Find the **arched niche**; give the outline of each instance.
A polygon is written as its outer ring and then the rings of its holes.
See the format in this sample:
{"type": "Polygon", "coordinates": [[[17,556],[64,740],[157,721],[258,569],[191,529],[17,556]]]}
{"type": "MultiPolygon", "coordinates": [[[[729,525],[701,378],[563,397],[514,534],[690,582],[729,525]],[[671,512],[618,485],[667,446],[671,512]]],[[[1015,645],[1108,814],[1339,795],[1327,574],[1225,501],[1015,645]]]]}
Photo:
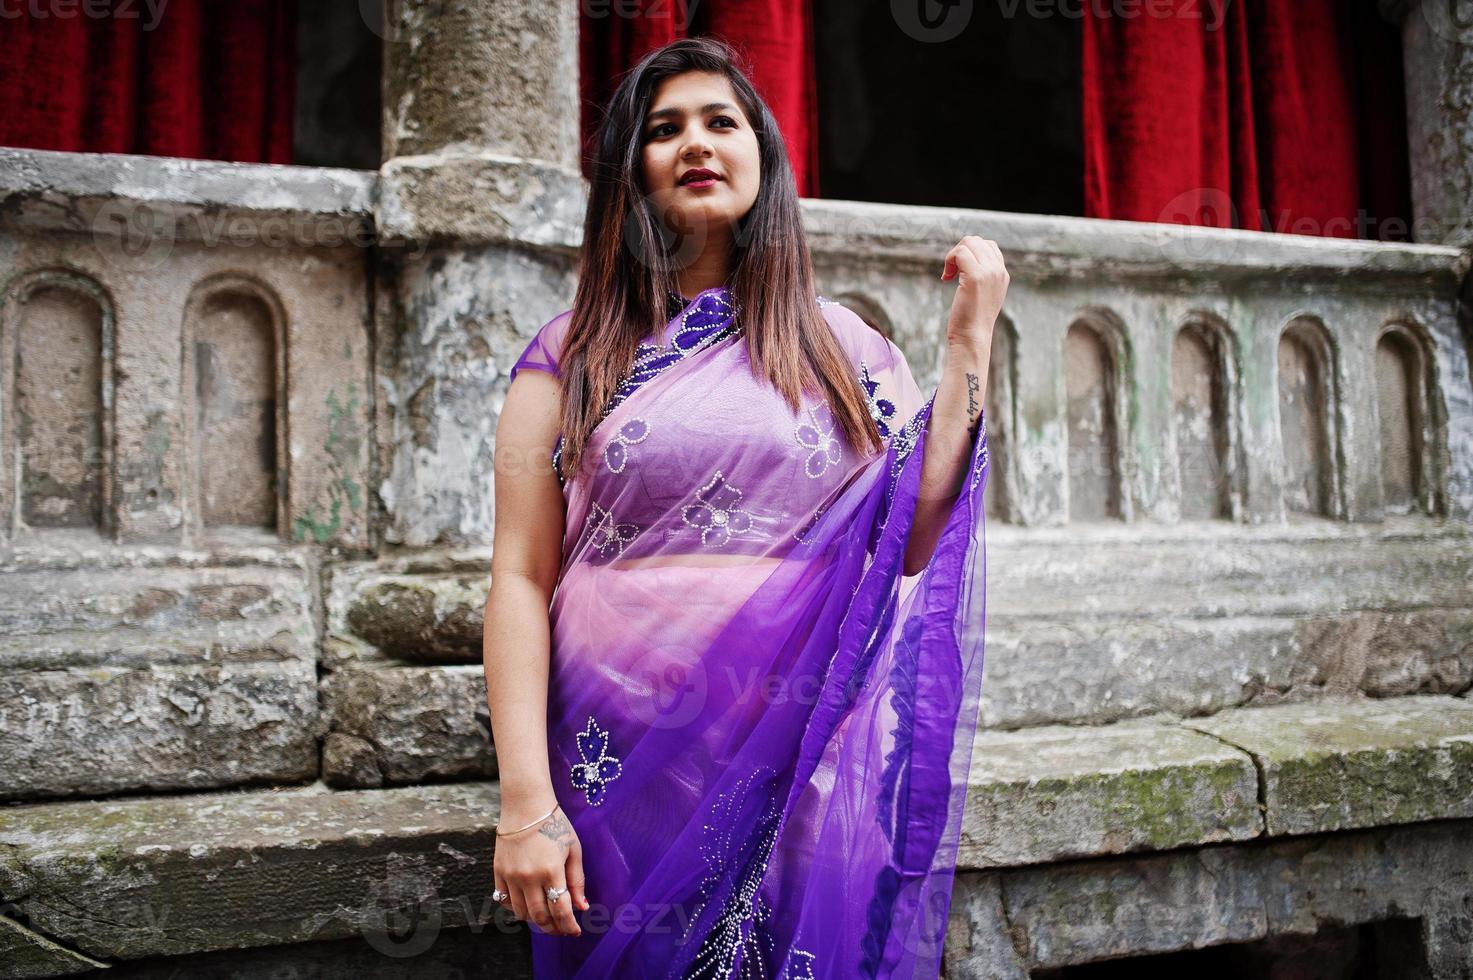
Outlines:
{"type": "Polygon", "coordinates": [[[274,293],[253,279],[229,275],[212,278],[197,286],[187,304],[183,334],[184,398],[188,444],[191,527],[196,533],[210,528],[255,528],[281,533],[285,514],[286,432],[285,341],[283,308],[274,293]]]}
{"type": "Polygon", "coordinates": [[[1170,427],[1171,456],[1175,465],[1179,514],[1185,520],[1233,518],[1235,512],[1234,477],[1235,441],[1231,421],[1233,414],[1233,394],[1236,390],[1235,346],[1231,331],[1223,321],[1212,314],[1193,313],[1173,338],[1170,367],[1171,403],[1170,427]]]}
{"type": "Polygon", "coordinates": [[[5,292],[3,320],[0,324],[0,441],[7,493],[0,494],[14,523],[13,534],[32,529],[88,529],[110,535],[114,524],[112,517],[114,436],[113,305],[105,290],[90,277],[66,268],[35,270],[15,279],[5,292]]]}
{"type": "Polygon", "coordinates": [[[1126,380],[1129,351],[1119,319],[1107,311],[1093,310],[1080,315],[1069,327],[1063,341],[1063,362],[1068,458],[1069,520],[1076,521],[1124,520],[1130,517],[1121,449],[1126,445],[1126,380]]]}
{"type": "Polygon", "coordinates": [[[833,297],[836,301],[853,312],[887,339],[895,340],[893,324],[891,319],[880,304],[861,294],[850,292],[833,297]]]}
{"type": "Polygon", "coordinates": [[[1390,514],[1437,513],[1439,503],[1436,458],[1433,436],[1435,429],[1434,347],[1416,322],[1398,321],[1386,324],[1377,337],[1374,350],[1378,444],[1377,468],[1380,480],[1383,511],[1390,514]]]}
{"type": "Polygon", "coordinates": [[[1280,334],[1276,362],[1281,454],[1280,473],[1286,511],[1292,514],[1335,516],[1341,512],[1343,497],[1340,490],[1340,468],[1337,456],[1335,353],[1329,332],[1317,317],[1302,314],[1292,318],[1280,334]]]}

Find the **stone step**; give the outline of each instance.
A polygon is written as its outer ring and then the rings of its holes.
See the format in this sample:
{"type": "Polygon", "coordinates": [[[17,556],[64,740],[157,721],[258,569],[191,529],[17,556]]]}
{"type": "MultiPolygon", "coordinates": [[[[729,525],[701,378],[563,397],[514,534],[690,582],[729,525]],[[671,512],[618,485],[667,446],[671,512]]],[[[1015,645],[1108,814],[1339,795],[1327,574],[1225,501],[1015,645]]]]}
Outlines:
{"type": "Polygon", "coordinates": [[[1043,726],[1006,732],[983,730],[977,735],[958,863],[963,868],[983,869],[1148,850],[1473,816],[1473,699],[1442,696],[1308,702],[1229,710],[1208,717],[1135,719],[1102,726],[1043,726]]]}
{"type": "Polygon", "coordinates": [[[0,558],[0,799],[37,799],[165,790],[199,790],[260,783],[289,783],[316,778],[319,766],[317,577],[308,555],[239,543],[182,551],[142,546],[108,546],[79,534],[46,535],[47,549],[35,544],[13,547],[0,558]],[[73,545],[50,549],[60,539],[73,545]]]}
{"type": "MultiPolygon", "coordinates": [[[[106,961],[365,936],[388,948],[404,940],[390,931],[396,915],[409,914],[439,930],[491,922],[491,859],[500,791],[495,783],[473,783],[343,792],[320,785],[283,791],[230,792],[17,806],[0,810],[0,886],[12,928],[65,953],[106,961]]],[[[19,956],[0,961],[0,977],[24,976],[11,965],[19,956]]]]}
{"type": "MultiPolygon", "coordinates": [[[[8,902],[7,943],[32,941],[34,956],[78,956],[108,961],[361,936],[397,943],[384,927],[387,912],[414,913],[425,928],[483,928],[497,920],[488,898],[499,790],[494,781],[372,790],[334,791],[321,784],[297,789],[21,805],[0,809],[0,893],[8,902]]],[[[977,734],[958,868],[963,872],[994,871],[1081,858],[1251,844],[1279,836],[1473,817],[1473,702],[1463,698],[1417,696],[1237,709],[1206,718],[1153,717],[1100,726],[1053,726],[977,734]]],[[[0,977],[25,976],[7,964],[0,977]]]]}

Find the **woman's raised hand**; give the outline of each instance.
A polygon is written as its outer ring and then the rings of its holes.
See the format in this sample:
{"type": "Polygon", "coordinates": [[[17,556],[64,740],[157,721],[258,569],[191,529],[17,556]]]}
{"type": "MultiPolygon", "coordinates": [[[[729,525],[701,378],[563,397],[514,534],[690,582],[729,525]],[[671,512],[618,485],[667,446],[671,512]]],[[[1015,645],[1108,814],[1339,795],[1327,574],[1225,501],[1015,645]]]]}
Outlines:
{"type": "Polygon", "coordinates": [[[941,281],[958,278],[958,287],[954,296],[947,329],[947,344],[972,347],[985,344],[990,348],[992,331],[1003,304],[1010,279],[1000,249],[993,240],[967,235],[946,254],[941,281]]]}
{"type": "Polygon", "coordinates": [[[559,808],[536,827],[496,838],[493,869],[496,890],[508,897],[502,901],[519,918],[533,923],[547,933],[572,936],[581,935],[581,929],[573,914],[575,905],[580,912],[590,908],[585,894],[581,844],[570,822],[559,808]],[[555,901],[549,901],[546,894],[548,887],[567,890],[555,901]]]}

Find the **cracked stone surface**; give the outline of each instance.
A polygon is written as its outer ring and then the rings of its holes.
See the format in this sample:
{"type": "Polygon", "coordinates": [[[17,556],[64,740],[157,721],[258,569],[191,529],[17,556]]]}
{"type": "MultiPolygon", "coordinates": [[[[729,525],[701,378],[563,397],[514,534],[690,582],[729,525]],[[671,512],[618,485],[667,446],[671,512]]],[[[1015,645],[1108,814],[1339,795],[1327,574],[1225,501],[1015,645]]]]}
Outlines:
{"type": "Polygon", "coordinates": [[[321,686],[330,733],[324,752],[324,778],[333,786],[350,787],[413,783],[429,779],[481,779],[495,777],[497,770],[492,744],[483,667],[451,667],[343,669],[328,676],[321,686]]]}
{"type": "Polygon", "coordinates": [[[1183,722],[1190,727],[1214,735],[1251,753],[1261,768],[1267,830],[1270,835],[1295,834],[1473,816],[1473,704],[1462,698],[1424,696],[1377,700],[1327,701],[1234,710],[1183,722]]]}
{"type": "Polygon", "coordinates": [[[79,974],[107,964],[65,947],[5,916],[0,916],[0,965],[0,974],[8,978],[38,978],[79,974]]]}

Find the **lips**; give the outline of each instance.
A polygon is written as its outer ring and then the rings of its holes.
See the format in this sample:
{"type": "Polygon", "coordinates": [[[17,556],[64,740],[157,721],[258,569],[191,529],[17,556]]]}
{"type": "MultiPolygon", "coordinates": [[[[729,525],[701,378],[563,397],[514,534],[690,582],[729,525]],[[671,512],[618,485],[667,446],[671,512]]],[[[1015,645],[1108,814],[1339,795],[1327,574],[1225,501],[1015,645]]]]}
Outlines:
{"type": "Polygon", "coordinates": [[[712,181],[721,179],[720,175],[708,169],[702,168],[696,168],[686,172],[679,180],[680,186],[694,182],[711,180],[712,181]]]}

